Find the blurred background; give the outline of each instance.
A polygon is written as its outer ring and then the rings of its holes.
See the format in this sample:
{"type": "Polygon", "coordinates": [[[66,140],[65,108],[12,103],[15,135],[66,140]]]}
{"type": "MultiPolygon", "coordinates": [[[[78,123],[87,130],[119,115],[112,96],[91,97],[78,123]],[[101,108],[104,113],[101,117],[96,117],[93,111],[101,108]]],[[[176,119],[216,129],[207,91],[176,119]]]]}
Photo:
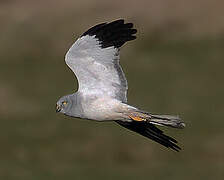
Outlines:
{"type": "Polygon", "coordinates": [[[0,178],[5,180],[18,179],[26,180],[65,179],[123,179],[179,180],[200,179],[207,180],[214,179],[218,180],[224,179],[224,115],[223,111],[224,87],[223,79],[224,53],[224,0],[172,0],[168,1],[158,0],[143,0],[139,1],[119,0],[108,1],[98,0],[41,0],[37,1],[23,0],[0,0],[0,108],[0,178]],[[151,112],[163,114],[179,114],[188,125],[184,130],[168,129],[163,129],[167,134],[176,138],[183,150],[177,153],[167,149],[149,140],[123,128],[114,123],[100,123],[71,118],[55,113],[55,104],[59,97],[77,90],[77,82],[69,68],[65,65],[64,58],[65,53],[78,36],[93,25],[106,21],[111,21],[123,17],[128,22],[133,22],[138,30],[137,39],[126,44],[121,50],[121,62],[129,83],[129,103],[151,112]]]}

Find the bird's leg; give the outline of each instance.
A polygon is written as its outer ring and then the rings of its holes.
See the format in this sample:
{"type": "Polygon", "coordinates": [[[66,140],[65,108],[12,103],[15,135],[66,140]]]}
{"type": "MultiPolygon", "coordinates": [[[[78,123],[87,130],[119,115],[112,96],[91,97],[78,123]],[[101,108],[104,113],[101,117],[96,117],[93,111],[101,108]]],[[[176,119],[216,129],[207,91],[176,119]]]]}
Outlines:
{"type": "Polygon", "coordinates": [[[152,118],[151,117],[149,114],[145,114],[140,112],[132,112],[128,114],[128,117],[133,120],[136,121],[147,121],[152,118]]]}
{"type": "Polygon", "coordinates": [[[130,118],[135,121],[145,121],[147,120],[138,116],[129,115],[130,118]]]}

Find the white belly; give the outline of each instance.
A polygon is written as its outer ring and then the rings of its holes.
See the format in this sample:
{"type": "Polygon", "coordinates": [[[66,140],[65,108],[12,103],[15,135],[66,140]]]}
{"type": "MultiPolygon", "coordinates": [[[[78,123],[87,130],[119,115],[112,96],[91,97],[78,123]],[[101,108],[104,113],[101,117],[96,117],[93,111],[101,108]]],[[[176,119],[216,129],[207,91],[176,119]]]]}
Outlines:
{"type": "Polygon", "coordinates": [[[82,106],[84,113],[85,118],[86,118],[99,121],[116,120],[123,120],[124,118],[123,113],[121,112],[125,111],[125,108],[123,103],[118,100],[110,98],[111,97],[103,97],[90,101],[83,101],[86,102],[82,104],[82,106]]]}

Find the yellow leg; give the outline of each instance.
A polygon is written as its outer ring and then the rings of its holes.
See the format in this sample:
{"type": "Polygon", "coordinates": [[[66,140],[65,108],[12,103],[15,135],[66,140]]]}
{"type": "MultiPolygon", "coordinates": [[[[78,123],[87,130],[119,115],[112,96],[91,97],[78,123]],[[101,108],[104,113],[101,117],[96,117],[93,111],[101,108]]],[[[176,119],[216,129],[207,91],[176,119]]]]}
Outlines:
{"type": "Polygon", "coordinates": [[[145,121],[147,120],[143,118],[138,116],[129,115],[130,118],[135,121],[145,121]]]}

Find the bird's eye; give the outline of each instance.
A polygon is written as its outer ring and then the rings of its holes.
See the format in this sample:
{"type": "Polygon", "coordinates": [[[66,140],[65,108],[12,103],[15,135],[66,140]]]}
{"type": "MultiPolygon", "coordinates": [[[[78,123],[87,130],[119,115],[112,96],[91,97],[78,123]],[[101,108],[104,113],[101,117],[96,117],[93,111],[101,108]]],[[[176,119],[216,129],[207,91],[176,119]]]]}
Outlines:
{"type": "Polygon", "coordinates": [[[67,101],[62,102],[63,105],[66,105],[67,103],[67,101]]]}

